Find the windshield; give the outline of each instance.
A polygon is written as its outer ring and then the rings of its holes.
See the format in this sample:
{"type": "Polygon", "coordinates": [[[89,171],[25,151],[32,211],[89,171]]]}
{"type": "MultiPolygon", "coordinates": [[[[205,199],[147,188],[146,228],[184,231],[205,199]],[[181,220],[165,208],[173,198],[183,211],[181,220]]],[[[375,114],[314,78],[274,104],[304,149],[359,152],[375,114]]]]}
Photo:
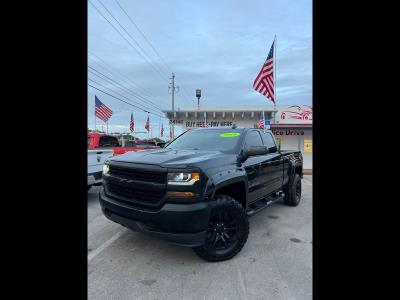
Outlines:
{"type": "Polygon", "coordinates": [[[169,144],[167,148],[179,150],[215,150],[223,152],[229,152],[233,151],[239,142],[242,131],[243,130],[227,129],[216,130],[212,129],[213,130],[191,130],[185,133],[169,144]]]}

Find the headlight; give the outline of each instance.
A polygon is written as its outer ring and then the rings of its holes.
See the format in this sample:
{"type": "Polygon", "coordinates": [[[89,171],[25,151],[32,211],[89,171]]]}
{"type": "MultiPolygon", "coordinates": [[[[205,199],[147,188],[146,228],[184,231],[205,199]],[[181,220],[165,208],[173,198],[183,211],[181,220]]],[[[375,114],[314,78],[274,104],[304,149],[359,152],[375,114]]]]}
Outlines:
{"type": "Polygon", "coordinates": [[[103,166],[103,175],[107,175],[109,171],[109,167],[108,163],[105,163],[103,166]]]}
{"type": "Polygon", "coordinates": [[[200,180],[200,173],[196,172],[197,173],[168,173],[168,184],[173,185],[193,185],[196,181],[200,180]]]}

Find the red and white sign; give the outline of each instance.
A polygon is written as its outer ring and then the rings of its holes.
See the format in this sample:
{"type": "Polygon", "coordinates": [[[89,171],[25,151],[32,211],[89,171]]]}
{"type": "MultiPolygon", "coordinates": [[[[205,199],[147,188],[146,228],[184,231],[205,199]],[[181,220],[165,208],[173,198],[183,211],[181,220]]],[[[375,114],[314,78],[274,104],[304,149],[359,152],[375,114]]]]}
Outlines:
{"type": "Polygon", "coordinates": [[[312,124],[313,114],[313,110],[311,106],[305,105],[290,105],[292,106],[282,107],[278,107],[278,111],[276,117],[276,119],[277,123],[282,124],[312,124]]]}
{"type": "Polygon", "coordinates": [[[284,129],[272,129],[273,134],[276,136],[294,136],[298,135],[303,136],[304,134],[304,130],[300,130],[284,129]]]}

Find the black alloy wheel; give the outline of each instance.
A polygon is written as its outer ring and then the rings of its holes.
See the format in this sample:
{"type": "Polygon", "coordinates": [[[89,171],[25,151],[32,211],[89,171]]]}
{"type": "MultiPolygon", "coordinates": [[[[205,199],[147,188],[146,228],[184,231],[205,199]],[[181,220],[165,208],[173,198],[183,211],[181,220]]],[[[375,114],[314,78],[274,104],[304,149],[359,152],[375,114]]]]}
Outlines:
{"type": "Polygon", "coordinates": [[[211,217],[208,227],[206,237],[206,247],[210,247],[214,248],[217,254],[222,255],[228,252],[235,247],[238,242],[238,224],[234,217],[228,212],[220,212],[211,217]]]}
{"type": "Polygon", "coordinates": [[[247,240],[249,229],[249,224],[246,212],[242,205],[234,199],[225,195],[217,195],[216,197],[214,206],[211,212],[206,234],[204,245],[192,248],[198,255],[205,260],[213,262],[227,260],[233,257],[240,252],[247,240]]]}

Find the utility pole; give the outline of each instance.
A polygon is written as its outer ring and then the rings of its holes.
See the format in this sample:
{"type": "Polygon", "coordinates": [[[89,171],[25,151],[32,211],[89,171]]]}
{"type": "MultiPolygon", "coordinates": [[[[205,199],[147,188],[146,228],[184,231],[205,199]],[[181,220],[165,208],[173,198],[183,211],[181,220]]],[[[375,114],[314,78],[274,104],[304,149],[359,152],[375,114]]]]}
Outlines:
{"type": "MultiPolygon", "coordinates": [[[[171,81],[171,86],[169,86],[169,89],[171,89],[172,99],[172,117],[173,119],[175,115],[174,98],[175,91],[179,91],[179,87],[175,87],[175,80],[174,82],[175,76],[173,72],[172,75],[172,79],[171,77],[172,83],[171,81]]],[[[172,123],[172,140],[174,137],[174,123],[172,123]]]]}

